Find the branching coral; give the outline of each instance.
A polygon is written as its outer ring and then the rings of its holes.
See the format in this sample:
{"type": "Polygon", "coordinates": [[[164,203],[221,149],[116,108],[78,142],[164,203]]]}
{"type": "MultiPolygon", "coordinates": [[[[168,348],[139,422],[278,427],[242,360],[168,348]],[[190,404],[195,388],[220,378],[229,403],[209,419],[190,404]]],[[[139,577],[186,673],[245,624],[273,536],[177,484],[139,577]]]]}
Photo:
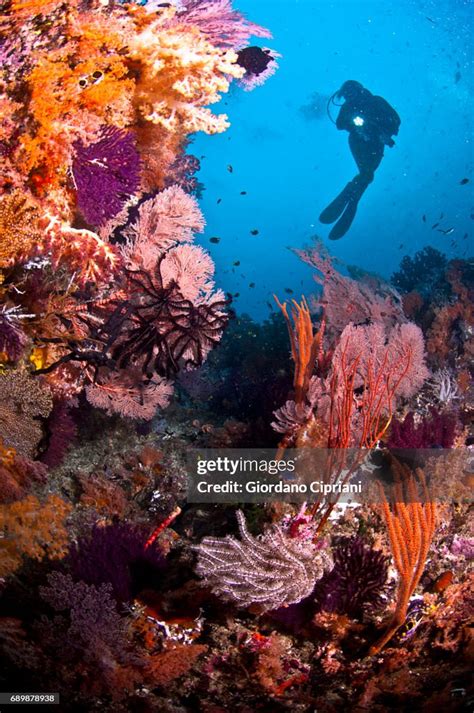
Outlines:
{"type": "Polygon", "coordinates": [[[281,606],[299,601],[311,593],[315,583],[331,565],[331,556],[323,549],[310,542],[288,537],[277,524],[256,539],[249,533],[243,513],[238,511],[237,516],[241,538],[241,542],[230,535],[224,538],[205,538],[196,548],[198,555],[197,571],[207,585],[212,588],[213,592],[235,602],[239,607],[247,607],[253,604],[259,604],[263,610],[275,609],[281,606]]]}
{"type": "Polygon", "coordinates": [[[384,634],[371,648],[371,654],[376,654],[387,644],[405,620],[410,600],[422,575],[428,553],[436,527],[436,505],[431,499],[427,488],[423,472],[418,469],[416,476],[421,485],[421,495],[414,476],[409,470],[400,466],[395,471],[399,479],[395,487],[393,507],[384,499],[383,510],[389,533],[390,544],[399,579],[395,612],[384,634]]]}

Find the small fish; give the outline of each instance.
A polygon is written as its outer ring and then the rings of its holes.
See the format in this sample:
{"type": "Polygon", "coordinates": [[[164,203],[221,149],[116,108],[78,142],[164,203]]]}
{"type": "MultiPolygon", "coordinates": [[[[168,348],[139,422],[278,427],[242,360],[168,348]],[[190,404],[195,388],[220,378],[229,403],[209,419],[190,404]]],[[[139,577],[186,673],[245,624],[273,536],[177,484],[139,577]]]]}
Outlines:
{"type": "Polygon", "coordinates": [[[247,191],[242,191],[241,190],[240,195],[247,195],[247,191]]]}
{"type": "Polygon", "coordinates": [[[218,237],[211,237],[210,240],[210,242],[216,244],[220,242],[220,238],[218,237]]]}
{"type": "Polygon", "coordinates": [[[454,228],[450,228],[445,230],[443,229],[437,229],[439,230],[436,232],[440,232],[444,234],[445,235],[449,235],[453,233],[454,232],[454,228]]]}
{"type": "Polygon", "coordinates": [[[434,224],[433,224],[431,229],[433,230],[438,227],[440,223],[438,222],[434,224]]]}
{"type": "Polygon", "coordinates": [[[400,250],[404,248],[404,244],[402,243],[400,244],[398,249],[400,250]]]}
{"type": "Polygon", "coordinates": [[[240,294],[241,293],[237,292],[233,294],[233,297],[236,298],[240,296],[240,294]]]}
{"type": "Polygon", "coordinates": [[[462,76],[460,71],[458,69],[455,74],[454,81],[455,84],[459,83],[460,79],[461,81],[461,76],[462,76]]]}
{"type": "Polygon", "coordinates": [[[461,185],[465,185],[470,182],[469,181],[470,179],[466,177],[465,177],[459,181],[459,184],[461,185]]]}
{"type": "Polygon", "coordinates": [[[288,294],[293,294],[293,290],[292,289],[287,287],[286,289],[285,287],[285,292],[288,294]]]}
{"type": "Polygon", "coordinates": [[[428,21],[434,25],[438,24],[431,18],[427,16],[424,17],[428,20],[428,21]]]}
{"type": "Polygon", "coordinates": [[[227,170],[229,173],[233,173],[233,166],[230,164],[227,165],[227,170]]]}
{"type": "Polygon", "coordinates": [[[217,204],[220,204],[222,200],[223,199],[219,198],[217,200],[217,204]]]}
{"type": "Polygon", "coordinates": [[[442,220],[444,217],[444,212],[442,212],[439,217],[439,220],[442,220]]]}
{"type": "Polygon", "coordinates": [[[452,584],[453,580],[453,572],[448,570],[438,576],[433,585],[433,591],[437,592],[441,592],[445,590],[448,586],[452,584]]]}
{"type": "Polygon", "coordinates": [[[234,266],[240,266],[241,262],[238,260],[234,262],[233,265],[234,266]]]}
{"type": "Polygon", "coordinates": [[[254,229],[250,231],[251,235],[257,235],[259,234],[259,230],[258,229],[254,229]]]}
{"type": "Polygon", "coordinates": [[[468,237],[468,233],[465,233],[463,237],[463,240],[466,240],[468,237]]]}
{"type": "Polygon", "coordinates": [[[426,222],[426,217],[425,213],[422,217],[422,220],[425,224],[426,222]]]}
{"type": "Polygon", "coordinates": [[[253,282],[249,283],[249,287],[252,288],[256,287],[255,286],[255,284],[256,283],[253,282]]]}

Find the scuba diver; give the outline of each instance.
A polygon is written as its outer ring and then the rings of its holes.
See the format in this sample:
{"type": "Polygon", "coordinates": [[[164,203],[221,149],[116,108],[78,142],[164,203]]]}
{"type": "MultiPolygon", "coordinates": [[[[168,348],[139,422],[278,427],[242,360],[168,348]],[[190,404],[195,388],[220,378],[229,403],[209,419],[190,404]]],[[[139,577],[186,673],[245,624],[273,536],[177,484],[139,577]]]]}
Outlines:
{"type": "Polygon", "coordinates": [[[339,130],[349,131],[349,146],[359,170],[358,174],[329,205],[321,214],[319,219],[322,223],[329,224],[336,222],[329,235],[329,239],[336,240],[342,237],[349,229],[355,216],[359,201],[369,184],[373,181],[374,173],[383,158],[385,146],[394,147],[392,136],[397,135],[401,121],[397,113],[384,98],[374,95],[355,80],[347,80],[337,92],[330,97],[327,108],[330,119],[329,107],[331,103],[341,107],[335,124],[339,130]],[[345,100],[342,105],[334,103],[336,98],[345,100]]]}

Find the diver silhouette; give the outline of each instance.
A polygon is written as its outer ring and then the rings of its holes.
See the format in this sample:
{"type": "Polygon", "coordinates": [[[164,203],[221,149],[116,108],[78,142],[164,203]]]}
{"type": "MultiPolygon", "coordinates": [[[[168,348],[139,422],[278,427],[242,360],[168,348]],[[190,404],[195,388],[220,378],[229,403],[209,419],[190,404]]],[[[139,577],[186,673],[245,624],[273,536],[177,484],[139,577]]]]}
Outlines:
{"type": "Polygon", "coordinates": [[[373,180],[375,171],[383,158],[385,146],[394,147],[392,136],[397,135],[401,121],[397,113],[386,100],[379,96],[375,96],[358,82],[353,80],[347,80],[342,86],[328,101],[328,113],[330,117],[329,106],[337,98],[343,98],[345,103],[335,105],[341,107],[335,124],[339,130],[349,131],[349,146],[358,168],[359,172],[321,214],[319,219],[323,223],[328,224],[336,222],[329,235],[329,239],[336,240],[342,237],[349,229],[356,214],[359,201],[367,188],[373,180]]]}

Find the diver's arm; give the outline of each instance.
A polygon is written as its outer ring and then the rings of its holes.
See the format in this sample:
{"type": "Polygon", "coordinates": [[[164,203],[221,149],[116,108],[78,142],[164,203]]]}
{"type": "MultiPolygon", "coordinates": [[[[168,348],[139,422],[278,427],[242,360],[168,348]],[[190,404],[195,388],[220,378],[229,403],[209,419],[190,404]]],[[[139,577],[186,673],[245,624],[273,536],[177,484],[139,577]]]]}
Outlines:
{"type": "Polygon", "coordinates": [[[353,127],[352,119],[354,108],[347,103],[349,102],[345,102],[342,106],[339,112],[338,116],[336,120],[336,125],[339,130],[345,130],[350,131],[353,127]]]}

